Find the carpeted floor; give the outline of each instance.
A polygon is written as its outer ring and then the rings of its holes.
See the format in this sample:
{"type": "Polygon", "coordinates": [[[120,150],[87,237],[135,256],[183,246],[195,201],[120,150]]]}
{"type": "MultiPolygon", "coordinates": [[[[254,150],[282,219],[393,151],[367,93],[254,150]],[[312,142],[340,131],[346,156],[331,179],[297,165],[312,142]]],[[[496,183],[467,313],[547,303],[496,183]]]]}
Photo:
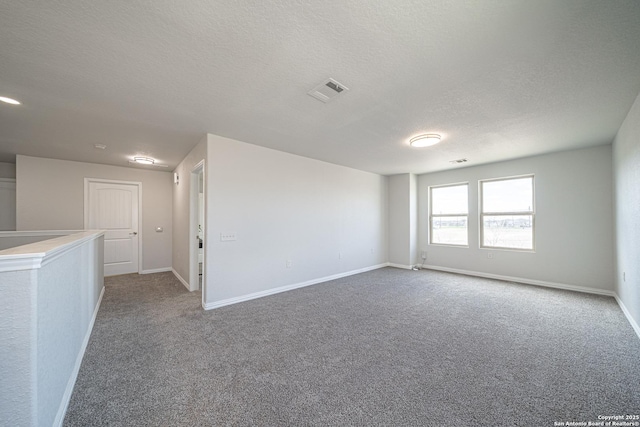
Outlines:
{"type": "Polygon", "coordinates": [[[206,312],[200,306],[200,293],[189,293],[170,273],[119,276],[106,279],[106,290],[65,419],[65,426],[191,426],[202,425],[303,426],[307,425],[466,426],[554,426],[554,422],[597,421],[599,415],[640,414],[640,341],[612,298],[549,289],[431,271],[410,271],[386,268],[206,312]]]}

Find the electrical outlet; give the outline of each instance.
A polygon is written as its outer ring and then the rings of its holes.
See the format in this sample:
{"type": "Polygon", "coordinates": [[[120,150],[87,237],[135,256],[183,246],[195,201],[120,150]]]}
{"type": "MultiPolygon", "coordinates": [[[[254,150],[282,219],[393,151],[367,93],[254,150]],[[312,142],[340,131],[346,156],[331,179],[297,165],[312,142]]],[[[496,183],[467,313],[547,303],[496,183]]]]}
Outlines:
{"type": "Polygon", "coordinates": [[[488,252],[487,254],[487,258],[489,259],[493,259],[494,257],[494,256],[493,252],[488,252]]]}
{"type": "Polygon", "coordinates": [[[287,260],[286,263],[286,268],[292,268],[292,260],[287,260]]]}
{"type": "Polygon", "coordinates": [[[427,258],[427,251],[424,251],[424,249],[421,253],[421,258],[422,260],[426,260],[427,258]]]}
{"type": "Polygon", "coordinates": [[[340,251],[338,254],[338,259],[342,259],[342,254],[340,251]]]}

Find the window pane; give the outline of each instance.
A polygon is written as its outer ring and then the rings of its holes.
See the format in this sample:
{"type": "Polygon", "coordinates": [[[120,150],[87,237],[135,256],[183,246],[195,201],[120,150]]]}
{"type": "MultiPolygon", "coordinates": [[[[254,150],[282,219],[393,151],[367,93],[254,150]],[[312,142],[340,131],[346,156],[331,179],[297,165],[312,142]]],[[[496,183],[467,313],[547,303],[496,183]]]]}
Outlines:
{"type": "Polygon", "coordinates": [[[461,216],[457,217],[432,217],[431,243],[439,244],[468,245],[467,216],[461,216]]]}
{"type": "Polygon", "coordinates": [[[433,215],[446,214],[468,214],[468,184],[461,185],[442,187],[431,187],[431,212],[433,215]]]}
{"type": "Polygon", "coordinates": [[[533,177],[526,177],[506,180],[482,182],[482,194],[483,212],[491,213],[510,212],[533,212],[533,177]]]}
{"type": "Polygon", "coordinates": [[[530,215],[509,215],[507,216],[502,215],[498,216],[484,216],[483,221],[483,246],[488,247],[514,248],[517,249],[533,249],[533,217],[530,215]]]}

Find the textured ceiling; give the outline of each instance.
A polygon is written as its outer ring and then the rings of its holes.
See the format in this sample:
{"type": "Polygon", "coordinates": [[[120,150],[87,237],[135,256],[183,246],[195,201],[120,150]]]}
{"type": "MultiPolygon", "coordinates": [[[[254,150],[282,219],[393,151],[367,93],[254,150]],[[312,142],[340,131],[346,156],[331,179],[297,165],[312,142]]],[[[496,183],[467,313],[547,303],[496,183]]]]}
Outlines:
{"type": "Polygon", "coordinates": [[[0,0],[0,96],[11,96],[24,102],[19,108],[0,103],[0,161],[13,161],[15,153],[126,166],[131,155],[146,154],[173,168],[207,132],[376,173],[421,173],[457,167],[448,161],[466,157],[471,165],[611,142],[640,89],[640,2],[635,0],[465,1],[325,1],[299,0],[221,1],[199,0],[24,1],[0,0]],[[325,105],[306,93],[330,76],[351,89],[325,105]],[[433,131],[444,135],[442,144],[424,149],[411,149],[406,142],[412,135],[433,131]],[[93,144],[106,144],[107,150],[96,150],[93,144]]]}

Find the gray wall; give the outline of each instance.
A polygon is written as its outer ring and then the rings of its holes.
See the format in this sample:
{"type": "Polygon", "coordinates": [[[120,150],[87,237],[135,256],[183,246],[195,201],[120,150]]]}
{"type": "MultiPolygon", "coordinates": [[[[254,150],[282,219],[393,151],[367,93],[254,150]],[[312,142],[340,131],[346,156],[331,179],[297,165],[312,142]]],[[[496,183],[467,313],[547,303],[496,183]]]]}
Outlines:
{"type": "MultiPolygon", "coordinates": [[[[615,180],[616,231],[616,243],[617,261],[615,281],[616,292],[629,313],[634,318],[636,329],[640,323],[640,95],[639,95],[618,132],[613,144],[613,156],[615,180]]],[[[636,330],[640,335],[640,329],[636,330]]]]}
{"type": "Polygon", "coordinates": [[[207,207],[206,244],[206,295],[208,304],[374,266],[385,263],[387,259],[387,178],[381,176],[212,135],[208,135],[206,189],[207,207]],[[221,242],[220,233],[236,233],[237,241],[221,242]],[[291,268],[286,267],[287,260],[291,260],[291,268]]]}
{"type": "Polygon", "coordinates": [[[16,228],[16,184],[14,178],[4,178],[0,177],[0,231],[14,231],[16,228]]]}
{"type": "Polygon", "coordinates": [[[148,271],[171,268],[172,256],[172,173],[131,168],[22,156],[17,156],[16,198],[17,230],[21,231],[34,230],[76,230],[84,228],[84,177],[142,182],[142,224],[140,231],[143,240],[142,255],[142,269],[148,271]],[[157,226],[165,228],[163,233],[154,232],[157,226]]]}
{"type": "Polygon", "coordinates": [[[0,178],[15,178],[16,176],[16,165],[11,163],[0,162],[0,178]]]}
{"type": "Polygon", "coordinates": [[[21,253],[54,252],[50,257],[46,257],[39,268],[13,271],[15,260],[21,258],[15,254],[6,259],[0,259],[0,327],[0,376],[2,383],[0,390],[0,424],[10,426],[48,426],[61,424],[90,334],[99,299],[103,288],[103,237],[94,233],[86,240],[77,244],[70,240],[65,244],[52,242],[39,244],[31,248],[25,246],[21,253]]]}
{"type": "Polygon", "coordinates": [[[389,262],[395,266],[400,267],[409,268],[416,263],[417,246],[417,176],[412,174],[401,174],[389,176],[389,262]]]}
{"type": "Polygon", "coordinates": [[[37,422],[36,403],[36,378],[37,374],[33,349],[36,345],[35,326],[38,320],[36,311],[31,308],[36,305],[36,293],[37,275],[31,270],[0,272],[0,279],[2,283],[0,287],[0,314],[2,321],[0,328],[0,372],[2,384],[0,388],[0,419],[3,426],[24,426],[33,425],[37,422]]]}
{"type": "Polygon", "coordinates": [[[7,249],[25,245],[75,233],[80,230],[74,231],[70,230],[68,231],[55,231],[51,232],[43,231],[28,232],[4,231],[0,231],[0,251],[7,249]]]}
{"type": "Polygon", "coordinates": [[[461,169],[419,176],[419,234],[420,248],[428,252],[427,265],[494,275],[511,277],[609,292],[613,291],[614,242],[613,235],[612,154],[611,146],[607,145],[461,169]],[[535,253],[527,252],[479,249],[478,180],[535,173],[535,203],[536,207],[535,232],[535,253]],[[469,181],[469,248],[463,248],[428,245],[428,186],[469,181]],[[488,259],[487,252],[492,252],[494,259],[488,259]]]}
{"type": "Polygon", "coordinates": [[[191,172],[198,163],[206,158],[207,148],[207,136],[205,135],[198,145],[193,149],[177,167],[174,171],[179,174],[179,185],[173,184],[173,246],[172,263],[174,271],[185,281],[188,283],[190,279],[189,274],[189,241],[190,236],[189,232],[190,208],[190,198],[191,172]]]}
{"type": "MultiPolygon", "coordinates": [[[[0,183],[0,196],[0,230],[15,230],[15,183],[0,183]]],[[[16,179],[16,169],[15,164],[10,163],[0,162],[0,178],[16,179]]]]}
{"type": "Polygon", "coordinates": [[[75,248],[37,270],[37,323],[37,401],[39,425],[51,425],[50,420],[62,421],[68,400],[79,368],[79,360],[84,354],[84,346],[88,340],[93,319],[104,283],[103,274],[103,260],[104,240],[102,236],[75,248]]]}

